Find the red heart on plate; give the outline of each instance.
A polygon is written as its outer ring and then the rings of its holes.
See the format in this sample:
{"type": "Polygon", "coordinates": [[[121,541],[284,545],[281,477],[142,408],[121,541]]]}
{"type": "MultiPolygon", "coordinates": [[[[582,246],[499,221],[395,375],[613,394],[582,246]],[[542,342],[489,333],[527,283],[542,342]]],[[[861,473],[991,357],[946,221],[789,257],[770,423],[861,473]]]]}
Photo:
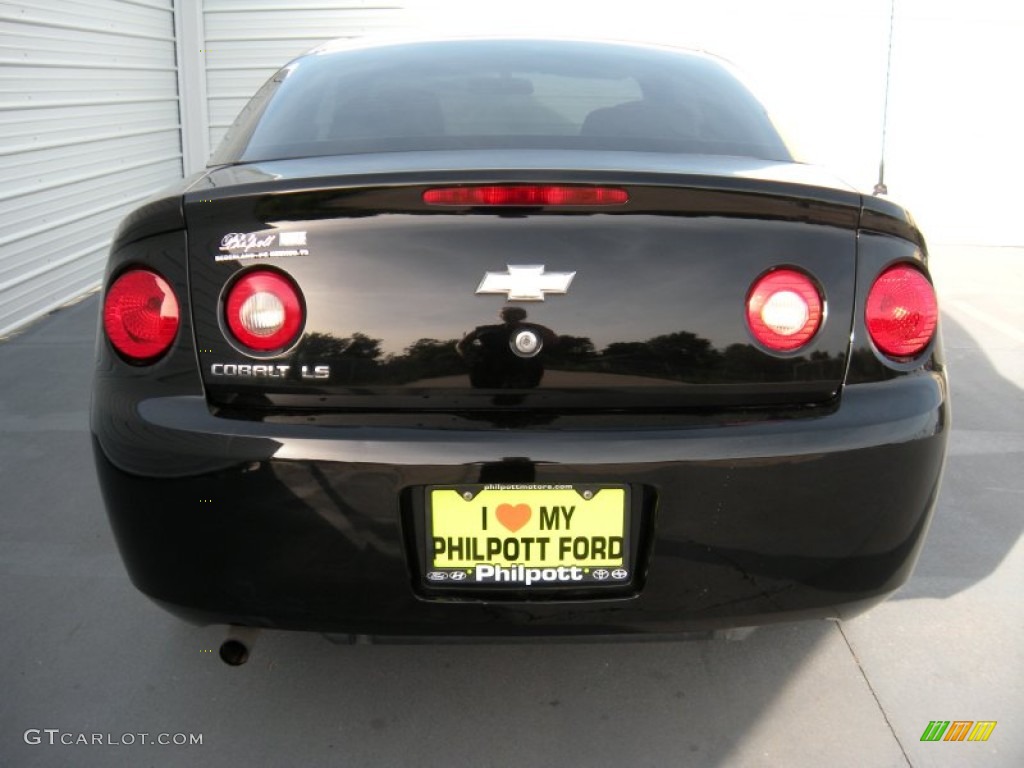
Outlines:
{"type": "Polygon", "coordinates": [[[530,506],[523,504],[512,505],[510,504],[500,504],[496,509],[495,513],[499,522],[512,532],[516,532],[521,528],[530,520],[532,513],[530,506]]]}

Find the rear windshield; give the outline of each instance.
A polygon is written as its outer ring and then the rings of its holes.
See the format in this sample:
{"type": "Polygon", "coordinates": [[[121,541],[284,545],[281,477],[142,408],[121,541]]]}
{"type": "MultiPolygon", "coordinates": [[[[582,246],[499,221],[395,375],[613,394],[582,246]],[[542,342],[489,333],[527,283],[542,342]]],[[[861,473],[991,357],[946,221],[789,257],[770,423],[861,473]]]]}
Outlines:
{"type": "Polygon", "coordinates": [[[661,49],[602,43],[491,40],[412,43],[318,53],[299,58],[272,78],[240,114],[212,159],[210,165],[317,156],[440,149],[594,149],[736,155],[783,161],[793,159],[761,105],[730,72],[711,57],[661,49]]]}

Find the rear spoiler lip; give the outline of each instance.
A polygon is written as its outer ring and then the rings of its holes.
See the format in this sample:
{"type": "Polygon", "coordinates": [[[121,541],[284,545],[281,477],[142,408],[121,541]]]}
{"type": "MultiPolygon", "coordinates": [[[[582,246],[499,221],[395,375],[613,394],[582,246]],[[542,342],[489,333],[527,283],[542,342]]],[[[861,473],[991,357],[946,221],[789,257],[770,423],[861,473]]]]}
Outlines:
{"type": "MultiPolygon", "coordinates": [[[[290,159],[211,167],[184,190],[184,205],[263,194],[272,195],[293,192],[317,193],[362,188],[381,190],[421,185],[558,182],[587,184],[602,183],[658,187],[678,187],[696,192],[774,198],[791,212],[779,217],[900,236],[924,248],[924,239],[910,214],[902,207],[886,199],[864,195],[825,170],[811,165],[730,156],[678,155],[655,153],[537,150],[474,150],[406,152],[290,159]],[[816,208],[823,216],[806,212],[816,208]]],[[[734,209],[717,211],[699,205],[693,213],[735,213],[734,209]]],[[[748,203],[753,212],[762,206],[748,203]]]]}
{"type": "Polygon", "coordinates": [[[684,156],[631,152],[479,152],[428,152],[301,159],[212,167],[193,175],[160,192],[129,213],[121,223],[112,241],[112,252],[140,239],[186,228],[185,205],[219,199],[288,192],[311,192],[364,187],[393,188],[418,184],[528,182],[556,179],[572,183],[615,182],[640,186],[675,186],[699,192],[737,193],[787,200],[795,210],[810,203],[833,211],[822,220],[815,216],[783,216],[902,237],[925,250],[925,240],[908,210],[885,198],[863,195],[821,169],[807,165],[722,156],[684,156]]]}
{"type": "Polygon", "coordinates": [[[189,189],[188,199],[213,199],[273,190],[286,181],[291,189],[311,190],[332,186],[352,187],[373,184],[407,184],[425,180],[509,181],[559,178],[587,182],[613,178],[638,184],[670,182],[686,187],[761,192],[813,199],[860,208],[860,193],[828,172],[816,166],[746,157],[613,151],[556,150],[467,150],[404,152],[302,158],[246,163],[212,168],[189,189]]]}

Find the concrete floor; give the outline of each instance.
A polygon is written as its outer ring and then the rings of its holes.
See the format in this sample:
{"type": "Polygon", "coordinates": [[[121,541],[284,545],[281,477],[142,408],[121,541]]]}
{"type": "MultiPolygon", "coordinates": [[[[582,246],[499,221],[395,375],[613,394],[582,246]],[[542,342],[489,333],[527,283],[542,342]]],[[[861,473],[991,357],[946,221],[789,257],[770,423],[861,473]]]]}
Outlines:
{"type": "Polygon", "coordinates": [[[228,668],[216,655],[224,630],[183,625],[144,599],[128,582],[102,510],[87,439],[87,414],[97,300],[95,296],[53,314],[0,345],[0,620],[0,766],[243,765],[452,766],[1024,766],[1024,643],[1022,504],[1024,500],[1024,251],[1009,249],[936,249],[932,258],[945,309],[944,331],[954,399],[954,429],[944,488],[921,561],[910,583],[887,603],[847,623],[816,622],[759,629],[741,641],[336,647],[317,635],[263,631],[246,666],[228,668]],[[920,742],[930,720],[996,720],[998,725],[986,743],[920,742]],[[202,734],[201,746],[142,744],[140,734],[202,734]],[[58,741],[95,733],[126,744],[61,745],[58,741]],[[28,729],[38,729],[41,744],[25,743],[28,729]],[[52,746],[45,728],[59,731],[52,746]]]}

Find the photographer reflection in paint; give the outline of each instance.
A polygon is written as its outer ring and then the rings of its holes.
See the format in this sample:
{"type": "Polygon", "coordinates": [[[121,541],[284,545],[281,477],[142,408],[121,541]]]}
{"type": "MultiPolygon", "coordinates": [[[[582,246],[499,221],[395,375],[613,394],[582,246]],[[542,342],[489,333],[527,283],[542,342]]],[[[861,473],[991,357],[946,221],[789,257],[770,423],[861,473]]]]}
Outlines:
{"type": "Polygon", "coordinates": [[[465,359],[470,368],[470,380],[473,387],[508,389],[538,387],[544,375],[543,354],[557,344],[558,337],[552,330],[540,325],[526,322],[527,310],[517,306],[506,306],[500,312],[501,324],[479,326],[464,336],[456,346],[457,353],[465,359]]]}

